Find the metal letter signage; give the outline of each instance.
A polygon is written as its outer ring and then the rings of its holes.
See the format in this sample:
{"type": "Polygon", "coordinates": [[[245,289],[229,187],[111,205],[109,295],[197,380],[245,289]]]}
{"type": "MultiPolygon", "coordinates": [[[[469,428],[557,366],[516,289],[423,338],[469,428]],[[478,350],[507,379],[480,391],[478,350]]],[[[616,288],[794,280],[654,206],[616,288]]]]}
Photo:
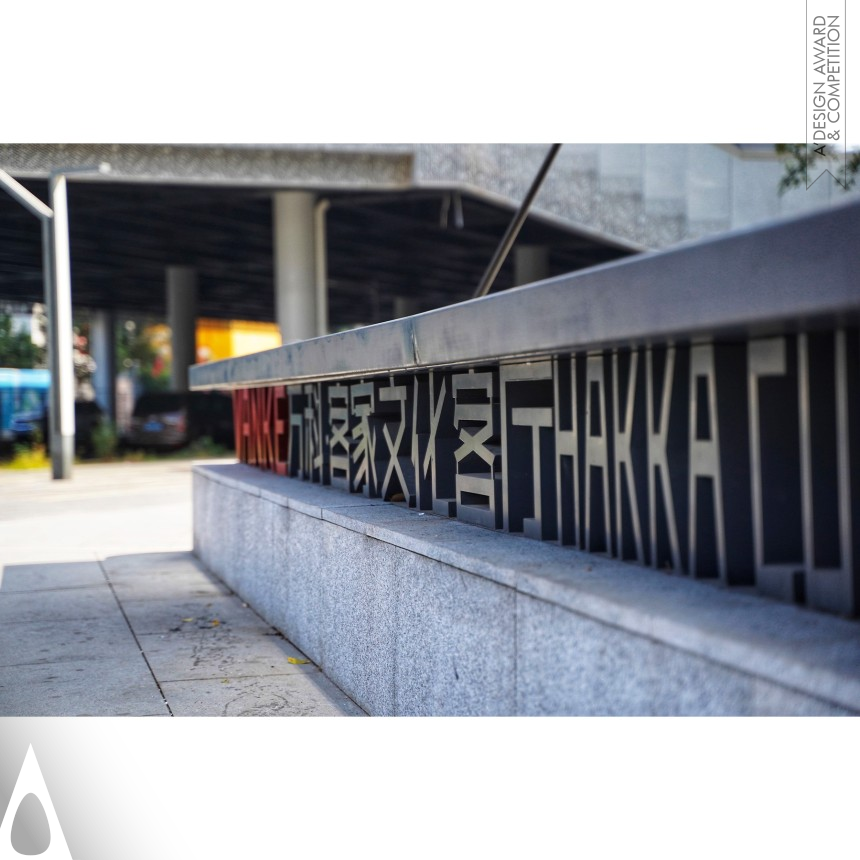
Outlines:
{"type": "Polygon", "coordinates": [[[727,582],[725,529],[724,525],[718,425],[714,349],[711,344],[693,346],[690,351],[689,495],[689,572],[694,576],[713,575],[714,569],[722,582],[727,582]],[[714,561],[709,565],[703,559],[704,554],[702,534],[713,527],[712,541],[714,561]],[[706,516],[704,510],[708,502],[712,503],[711,516],[706,516]]]}
{"type": "Polygon", "coordinates": [[[237,453],[241,461],[283,474],[403,504],[490,528],[550,541],[728,585],[753,583],[765,594],[844,614],[860,612],[860,332],[847,328],[731,342],[672,343],[560,355],[540,360],[511,362],[234,391],[234,411],[237,453]]]}
{"type": "Polygon", "coordinates": [[[502,528],[501,483],[501,447],[498,435],[498,404],[494,397],[498,387],[496,371],[470,372],[463,374],[455,374],[452,380],[454,401],[454,423],[459,433],[460,445],[453,454],[457,465],[455,484],[457,495],[457,515],[459,519],[490,528],[502,528]]]}
{"type": "Polygon", "coordinates": [[[654,360],[656,349],[648,350],[646,354],[646,377],[647,401],[646,424],[648,459],[648,495],[651,565],[656,568],[667,567],[674,570],[682,570],[682,565],[673,493],[668,461],[668,435],[676,351],[673,345],[661,351],[664,368],[660,384],[660,413],[655,412],[655,378],[654,360]],[[662,516],[666,538],[661,541],[658,537],[657,477],[658,473],[662,516]]]}

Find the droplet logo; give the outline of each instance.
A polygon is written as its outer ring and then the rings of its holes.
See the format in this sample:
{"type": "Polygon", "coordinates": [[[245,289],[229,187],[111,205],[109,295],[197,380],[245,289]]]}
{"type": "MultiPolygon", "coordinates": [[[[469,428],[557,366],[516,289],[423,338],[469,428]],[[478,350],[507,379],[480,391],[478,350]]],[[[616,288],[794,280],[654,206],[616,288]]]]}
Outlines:
{"type": "Polygon", "coordinates": [[[72,860],[70,853],[45,782],[31,744],[27,753],[0,827],[0,860],[14,858],[38,856],[44,860],[72,860]]]}

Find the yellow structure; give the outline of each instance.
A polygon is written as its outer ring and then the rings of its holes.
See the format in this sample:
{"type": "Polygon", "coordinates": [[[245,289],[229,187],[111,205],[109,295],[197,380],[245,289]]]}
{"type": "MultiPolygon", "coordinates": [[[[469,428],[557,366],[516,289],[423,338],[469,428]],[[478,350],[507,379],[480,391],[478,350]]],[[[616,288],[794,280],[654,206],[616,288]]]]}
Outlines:
{"type": "Polygon", "coordinates": [[[272,322],[263,322],[198,318],[196,327],[197,361],[204,362],[236,357],[280,346],[282,342],[277,324],[272,322]]]}

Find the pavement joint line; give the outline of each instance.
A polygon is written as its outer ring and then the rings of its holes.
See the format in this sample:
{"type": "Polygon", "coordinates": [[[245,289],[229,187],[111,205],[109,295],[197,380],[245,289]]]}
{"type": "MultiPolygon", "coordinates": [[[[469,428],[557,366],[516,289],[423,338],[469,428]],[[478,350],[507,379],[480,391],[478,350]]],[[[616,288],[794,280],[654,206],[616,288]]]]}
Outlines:
{"type": "Polygon", "coordinates": [[[39,588],[23,589],[3,589],[0,593],[0,599],[7,596],[25,594],[65,591],[104,588],[105,583],[97,583],[93,584],[75,585],[39,588]]]}
{"type": "Polygon", "coordinates": [[[104,615],[77,615],[66,618],[57,618],[46,616],[34,619],[32,618],[26,618],[17,620],[7,619],[3,619],[1,623],[5,626],[31,625],[38,624],[49,624],[53,625],[71,623],[76,623],[92,621],[98,621],[103,619],[104,615]]]}
{"type": "Polygon", "coordinates": [[[165,684],[182,683],[193,683],[205,681],[222,681],[226,680],[231,681],[254,680],[305,675],[322,674],[318,666],[312,665],[302,671],[273,672],[264,674],[246,675],[241,675],[223,674],[205,677],[164,679],[161,683],[165,684]]]}
{"type": "MultiPolygon", "coordinates": [[[[363,714],[367,716],[368,712],[345,691],[325,675],[317,664],[313,664],[315,672],[275,673],[270,675],[256,676],[230,676],[228,680],[258,680],[262,678],[295,677],[305,675],[319,674],[326,678],[341,695],[355,706],[363,714]]],[[[188,684],[205,681],[219,680],[225,676],[217,676],[213,678],[206,679],[200,678],[183,680],[181,679],[163,682],[166,684],[188,684]]]]}
{"type": "Polygon", "coordinates": [[[100,568],[110,590],[134,640],[140,654],[144,661],[163,700],[163,702],[170,716],[173,717],[174,715],[170,705],[147,657],[119,599],[109,577],[103,562],[99,558],[98,563],[100,568]]]}
{"type": "Polygon", "coordinates": [[[0,669],[10,669],[43,666],[50,666],[59,664],[70,663],[96,661],[104,661],[110,659],[110,656],[88,655],[86,658],[78,657],[44,658],[37,660],[31,660],[20,663],[6,664],[4,663],[0,664],[0,669]]]}
{"type": "MultiPolygon", "coordinates": [[[[162,717],[167,715],[163,713],[159,713],[157,714],[120,714],[115,716],[124,716],[136,718],[141,718],[162,717]]],[[[73,718],[90,717],[104,717],[104,714],[95,714],[84,712],[67,715],[73,718]]]]}

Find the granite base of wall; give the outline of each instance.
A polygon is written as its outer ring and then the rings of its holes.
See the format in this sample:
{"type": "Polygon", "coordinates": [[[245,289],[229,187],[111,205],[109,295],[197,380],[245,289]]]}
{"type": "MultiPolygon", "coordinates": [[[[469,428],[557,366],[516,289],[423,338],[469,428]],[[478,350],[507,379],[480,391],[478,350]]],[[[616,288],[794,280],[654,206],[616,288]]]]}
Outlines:
{"type": "Polygon", "coordinates": [[[835,715],[860,713],[860,624],[790,605],[512,535],[495,532],[238,465],[196,465],[194,469],[194,549],[200,560],[322,668],[326,675],[372,715],[835,715]]]}

